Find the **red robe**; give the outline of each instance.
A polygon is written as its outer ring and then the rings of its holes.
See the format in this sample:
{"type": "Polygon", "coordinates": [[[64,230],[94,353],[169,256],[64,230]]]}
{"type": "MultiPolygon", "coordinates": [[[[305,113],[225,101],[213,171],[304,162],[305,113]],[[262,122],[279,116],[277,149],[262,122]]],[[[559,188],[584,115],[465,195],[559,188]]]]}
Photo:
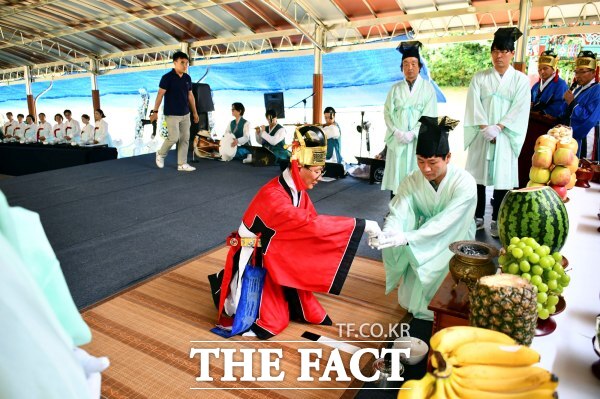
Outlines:
{"type": "MultiPolygon", "coordinates": [[[[251,329],[261,338],[266,339],[278,334],[286,328],[290,319],[298,319],[309,323],[331,325],[331,321],[312,292],[322,292],[339,294],[346,278],[364,230],[365,220],[338,216],[317,215],[313,205],[306,191],[301,191],[295,194],[300,196],[298,206],[294,206],[293,193],[282,175],[263,186],[251,202],[243,218],[243,225],[253,233],[260,236],[261,243],[262,265],[267,270],[257,319],[251,329]]],[[[219,313],[221,313],[225,299],[229,293],[231,277],[237,269],[236,254],[240,248],[231,247],[221,287],[219,313]]]]}

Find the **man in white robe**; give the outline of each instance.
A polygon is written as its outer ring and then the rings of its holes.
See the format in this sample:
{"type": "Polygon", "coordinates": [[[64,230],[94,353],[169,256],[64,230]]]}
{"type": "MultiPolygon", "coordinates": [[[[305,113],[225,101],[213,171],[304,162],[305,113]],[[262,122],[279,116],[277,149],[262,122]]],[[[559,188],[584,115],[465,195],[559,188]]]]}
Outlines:
{"type": "Polygon", "coordinates": [[[466,170],[470,172],[477,182],[478,198],[477,208],[475,216],[477,229],[484,228],[484,216],[486,200],[485,193],[486,186],[494,186],[492,221],[490,227],[490,233],[492,237],[498,238],[497,219],[499,207],[508,190],[518,186],[518,159],[525,137],[528,125],[531,95],[528,76],[512,68],[510,63],[514,56],[514,42],[522,35],[517,28],[501,28],[496,32],[491,48],[492,68],[475,74],[468,89],[464,126],[464,145],[468,152],[466,164],[466,170]]]}
{"type": "Polygon", "coordinates": [[[33,143],[37,141],[37,130],[38,126],[35,122],[35,117],[32,115],[27,115],[26,120],[26,124],[24,129],[23,138],[26,143],[33,143]]]}
{"type": "Polygon", "coordinates": [[[8,121],[4,124],[3,129],[4,138],[7,139],[12,139],[13,135],[14,129],[17,125],[17,121],[14,121],[12,112],[7,112],[6,114],[8,121]]]}
{"type": "Polygon", "coordinates": [[[36,140],[43,142],[50,140],[50,136],[52,135],[52,126],[46,119],[45,113],[38,113],[39,121],[38,126],[36,134],[36,140]]]}
{"type": "Polygon", "coordinates": [[[422,65],[419,54],[420,42],[404,42],[397,48],[402,54],[402,69],[405,79],[394,85],[388,94],[384,107],[384,115],[386,126],[385,142],[388,148],[384,173],[381,190],[391,190],[394,195],[401,182],[408,174],[417,169],[415,154],[416,139],[419,131],[419,117],[424,116],[437,117],[437,100],[435,91],[432,84],[419,76],[422,65]]]}
{"type": "Polygon", "coordinates": [[[474,239],[475,229],[473,218],[477,201],[476,182],[468,172],[449,164],[451,156],[448,143],[448,130],[454,126],[443,120],[439,126],[437,118],[423,117],[416,148],[416,157],[419,170],[412,172],[401,182],[396,194],[389,205],[390,212],[385,222],[383,232],[373,244],[379,249],[383,249],[383,259],[386,272],[386,294],[399,286],[398,295],[399,304],[419,319],[432,320],[434,314],[426,308],[448,273],[448,262],[453,255],[448,246],[455,241],[474,239]]]}
{"type": "Polygon", "coordinates": [[[24,132],[26,127],[26,123],[24,121],[24,115],[22,114],[18,114],[17,117],[17,123],[13,130],[13,138],[18,141],[20,141],[24,140],[24,132]]]}

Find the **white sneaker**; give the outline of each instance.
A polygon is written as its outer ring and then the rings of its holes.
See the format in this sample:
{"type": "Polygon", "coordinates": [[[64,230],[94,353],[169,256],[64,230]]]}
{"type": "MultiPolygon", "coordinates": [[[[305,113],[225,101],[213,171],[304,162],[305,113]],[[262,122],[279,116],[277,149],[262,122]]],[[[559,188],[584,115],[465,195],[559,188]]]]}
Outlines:
{"type": "Polygon", "coordinates": [[[246,158],[243,161],[244,164],[248,163],[252,163],[253,159],[252,158],[252,154],[248,154],[246,158]]]}
{"type": "Polygon", "coordinates": [[[494,238],[499,238],[499,234],[498,230],[497,221],[491,221],[490,228],[490,235],[494,238]]]}
{"type": "Polygon", "coordinates": [[[184,171],[188,172],[195,171],[196,169],[196,168],[189,165],[189,164],[186,163],[178,166],[178,171],[184,171]]]}
{"type": "Polygon", "coordinates": [[[157,151],[156,153],[156,164],[158,168],[164,168],[164,158],[162,156],[161,157],[157,151]]]}

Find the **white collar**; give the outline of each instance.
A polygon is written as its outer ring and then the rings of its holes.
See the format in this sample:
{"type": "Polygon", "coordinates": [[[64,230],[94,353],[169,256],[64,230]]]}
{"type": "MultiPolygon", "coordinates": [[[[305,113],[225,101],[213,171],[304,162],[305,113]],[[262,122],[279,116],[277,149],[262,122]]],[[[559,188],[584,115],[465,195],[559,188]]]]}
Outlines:
{"type": "Polygon", "coordinates": [[[556,75],[556,73],[555,71],[551,77],[549,77],[546,81],[542,81],[540,78],[539,91],[541,92],[543,91],[545,87],[546,87],[552,82],[556,75]]]}
{"type": "Polygon", "coordinates": [[[595,80],[593,79],[584,86],[579,86],[574,90],[578,92],[574,94],[574,98],[576,98],[585,90],[595,83],[595,80]]]}
{"type": "Polygon", "coordinates": [[[288,185],[292,193],[292,198],[294,206],[298,206],[299,200],[299,194],[296,186],[291,175],[290,169],[289,168],[293,166],[291,164],[282,174],[284,180],[288,185]]]}

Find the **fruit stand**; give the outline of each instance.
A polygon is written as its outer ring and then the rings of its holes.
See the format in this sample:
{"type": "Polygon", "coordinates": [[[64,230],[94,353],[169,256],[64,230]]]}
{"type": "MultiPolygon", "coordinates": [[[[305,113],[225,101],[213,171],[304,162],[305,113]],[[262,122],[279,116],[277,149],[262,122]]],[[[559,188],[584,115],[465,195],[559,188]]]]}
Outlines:
{"type": "MultiPolygon", "coordinates": [[[[589,189],[576,188],[570,192],[571,203],[566,204],[569,221],[569,234],[565,243],[560,252],[570,260],[568,268],[571,282],[564,292],[566,307],[563,312],[554,316],[557,325],[555,330],[547,336],[536,336],[530,346],[541,355],[540,366],[559,376],[558,397],[583,399],[600,397],[600,381],[593,376],[590,366],[598,359],[593,349],[592,338],[595,334],[595,316],[600,313],[600,281],[598,265],[600,234],[597,229],[599,223],[597,214],[600,207],[600,184],[593,184],[589,189]]],[[[429,305],[430,310],[434,311],[433,333],[453,325],[468,325],[469,309],[468,292],[464,283],[454,287],[454,282],[449,274],[429,305]]]]}

